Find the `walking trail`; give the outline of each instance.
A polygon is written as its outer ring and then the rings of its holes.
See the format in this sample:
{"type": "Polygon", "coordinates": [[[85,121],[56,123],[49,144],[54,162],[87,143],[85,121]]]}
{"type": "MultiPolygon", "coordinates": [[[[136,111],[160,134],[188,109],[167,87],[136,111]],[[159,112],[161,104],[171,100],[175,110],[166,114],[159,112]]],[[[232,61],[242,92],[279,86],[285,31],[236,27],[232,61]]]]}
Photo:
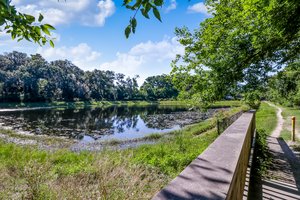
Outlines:
{"type": "Polygon", "coordinates": [[[284,140],[280,138],[280,134],[283,126],[284,120],[281,114],[282,113],[282,109],[270,103],[267,103],[271,106],[275,107],[277,110],[277,125],[276,129],[272,132],[271,136],[267,139],[269,150],[273,158],[271,166],[268,172],[268,177],[262,180],[262,199],[268,199],[291,200],[300,200],[300,162],[293,152],[289,147],[284,140]]]}

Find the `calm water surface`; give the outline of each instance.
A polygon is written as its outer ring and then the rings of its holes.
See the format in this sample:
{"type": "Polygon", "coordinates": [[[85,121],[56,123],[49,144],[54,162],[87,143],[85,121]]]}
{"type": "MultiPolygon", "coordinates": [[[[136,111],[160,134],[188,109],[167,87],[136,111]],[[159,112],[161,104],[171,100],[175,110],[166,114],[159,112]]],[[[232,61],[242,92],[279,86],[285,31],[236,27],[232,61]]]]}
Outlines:
{"type": "Polygon", "coordinates": [[[206,112],[190,111],[187,108],[175,106],[164,106],[153,105],[149,106],[136,106],[132,107],[124,106],[113,106],[106,108],[98,108],[88,107],[79,109],[53,108],[12,109],[0,109],[0,121],[3,126],[7,126],[20,131],[28,131],[35,134],[43,134],[59,136],[64,136],[81,140],[81,142],[90,142],[96,140],[103,140],[118,139],[122,140],[140,138],[148,135],[152,133],[163,133],[179,129],[183,126],[204,120],[211,116],[215,110],[210,110],[206,112]]]}

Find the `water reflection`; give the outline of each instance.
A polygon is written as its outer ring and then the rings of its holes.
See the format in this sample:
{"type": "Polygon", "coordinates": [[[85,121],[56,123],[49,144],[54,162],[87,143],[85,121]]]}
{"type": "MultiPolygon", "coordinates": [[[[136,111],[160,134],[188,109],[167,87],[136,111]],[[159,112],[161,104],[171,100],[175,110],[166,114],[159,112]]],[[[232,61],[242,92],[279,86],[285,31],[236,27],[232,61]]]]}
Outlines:
{"type": "Polygon", "coordinates": [[[132,107],[124,106],[113,106],[106,108],[95,108],[91,107],[79,109],[42,109],[20,110],[10,111],[12,110],[0,110],[0,120],[5,126],[9,126],[15,129],[29,131],[36,134],[43,134],[59,136],[64,136],[81,139],[88,141],[95,139],[131,139],[145,136],[151,133],[161,133],[180,128],[181,126],[197,122],[207,118],[214,112],[212,110],[205,113],[196,112],[192,112],[183,107],[173,106],[162,106],[152,105],[150,106],[136,106],[132,107]]]}

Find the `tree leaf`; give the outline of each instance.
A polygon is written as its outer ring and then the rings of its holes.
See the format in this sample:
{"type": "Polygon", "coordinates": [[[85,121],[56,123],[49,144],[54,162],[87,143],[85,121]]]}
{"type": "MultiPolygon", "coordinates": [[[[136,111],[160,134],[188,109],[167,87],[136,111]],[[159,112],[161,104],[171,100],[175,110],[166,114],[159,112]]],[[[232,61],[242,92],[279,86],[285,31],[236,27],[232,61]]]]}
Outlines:
{"type": "Polygon", "coordinates": [[[51,35],[48,29],[45,25],[41,25],[40,28],[41,26],[42,31],[46,34],[50,36],[51,35]]]}
{"type": "Polygon", "coordinates": [[[25,17],[28,22],[33,23],[35,21],[35,17],[31,15],[25,14],[24,15],[25,17]]]}
{"type": "Polygon", "coordinates": [[[162,22],[160,14],[157,8],[155,6],[153,9],[153,13],[156,18],[161,22],[162,22]]]}
{"type": "Polygon", "coordinates": [[[154,4],[157,6],[162,6],[163,4],[163,0],[154,0],[154,4]]]}
{"type": "Polygon", "coordinates": [[[52,48],[54,48],[54,43],[51,39],[49,42],[49,43],[52,48]]]}
{"type": "Polygon", "coordinates": [[[1,4],[6,7],[10,6],[9,5],[8,1],[9,2],[10,1],[4,0],[0,0],[0,4],[1,4]]]}
{"type": "Polygon", "coordinates": [[[125,30],[125,34],[126,38],[129,38],[129,36],[131,32],[131,27],[132,26],[128,25],[125,30]]]}
{"type": "Polygon", "coordinates": [[[41,22],[44,18],[42,14],[39,14],[39,16],[38,21],[41,22]]]}
{"type": "Polygon", "coordinates": [[[134,34],[136,29],[137,23],[137,22],[136,18],[133,18],[131,21],[132,31],[134,34]]]}
{"type": "Polygon", "coordinates": [[[50,30],[56,30],[52,25],[48,24],[44,24],[45,27],[50,30]]]}
{"type": "Polygon", "coordinates": [[[146,3],[144,7],[145,8],[145,12],[148,13],[150,10],[152,6],[150,3],[146,3]]]}
{"type": "Polygon", "coordinates": [[[146,18],[149,19],[150,18],[148,14],[143,7],[141,10],[142,15],[146,18]]]}
{"type": "Polygon", "coordinates": [[[136,0],[136,3],[132,6],[135,8],[141,7],[140,6],[142,2],[142,0],[136,0]]]}
{"type": "Polygon", "coordinates": [[[123,6],[128,4],[133,1],[131,0],[123,0],[123,6]]]}
{"type": "Polygon", "coordinates": [[[126,4],[126,8],[131,10],[135,10],[135,8],[133,6],[127,5],[126,4]]]}

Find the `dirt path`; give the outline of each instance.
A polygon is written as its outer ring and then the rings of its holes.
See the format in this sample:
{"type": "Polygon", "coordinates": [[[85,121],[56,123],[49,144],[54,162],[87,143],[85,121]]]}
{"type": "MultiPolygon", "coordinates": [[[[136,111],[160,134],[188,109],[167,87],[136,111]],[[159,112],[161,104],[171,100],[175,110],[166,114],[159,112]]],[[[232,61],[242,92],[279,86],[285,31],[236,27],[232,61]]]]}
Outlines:
{"type": "Polygon", "coordinates": [[[274,131],[272,132],[271,137],[279,138],[280,136],[280,134],[283,128],[284,120],[282,116],[282,109],[279,107],[275,106],[275,105],[268,102],[269,105],[276,108],[277,110],[277,125],[274,131]]]}
{"type": "Polygon", "coordinates": [[[275,107],[277,110],[277,125],[275,129],[267,140],[268,144],[269,150],[273,158],[272,163],[268,172],[268,177],[262,180],[262,199],[296,199],[300,200],[300,163],[294,154],[285,141],[280,138],[280,134],[283,127],[284,120],[281,114],[282,113],[282,109],[268,102],[269,105],[275,107]]]}

